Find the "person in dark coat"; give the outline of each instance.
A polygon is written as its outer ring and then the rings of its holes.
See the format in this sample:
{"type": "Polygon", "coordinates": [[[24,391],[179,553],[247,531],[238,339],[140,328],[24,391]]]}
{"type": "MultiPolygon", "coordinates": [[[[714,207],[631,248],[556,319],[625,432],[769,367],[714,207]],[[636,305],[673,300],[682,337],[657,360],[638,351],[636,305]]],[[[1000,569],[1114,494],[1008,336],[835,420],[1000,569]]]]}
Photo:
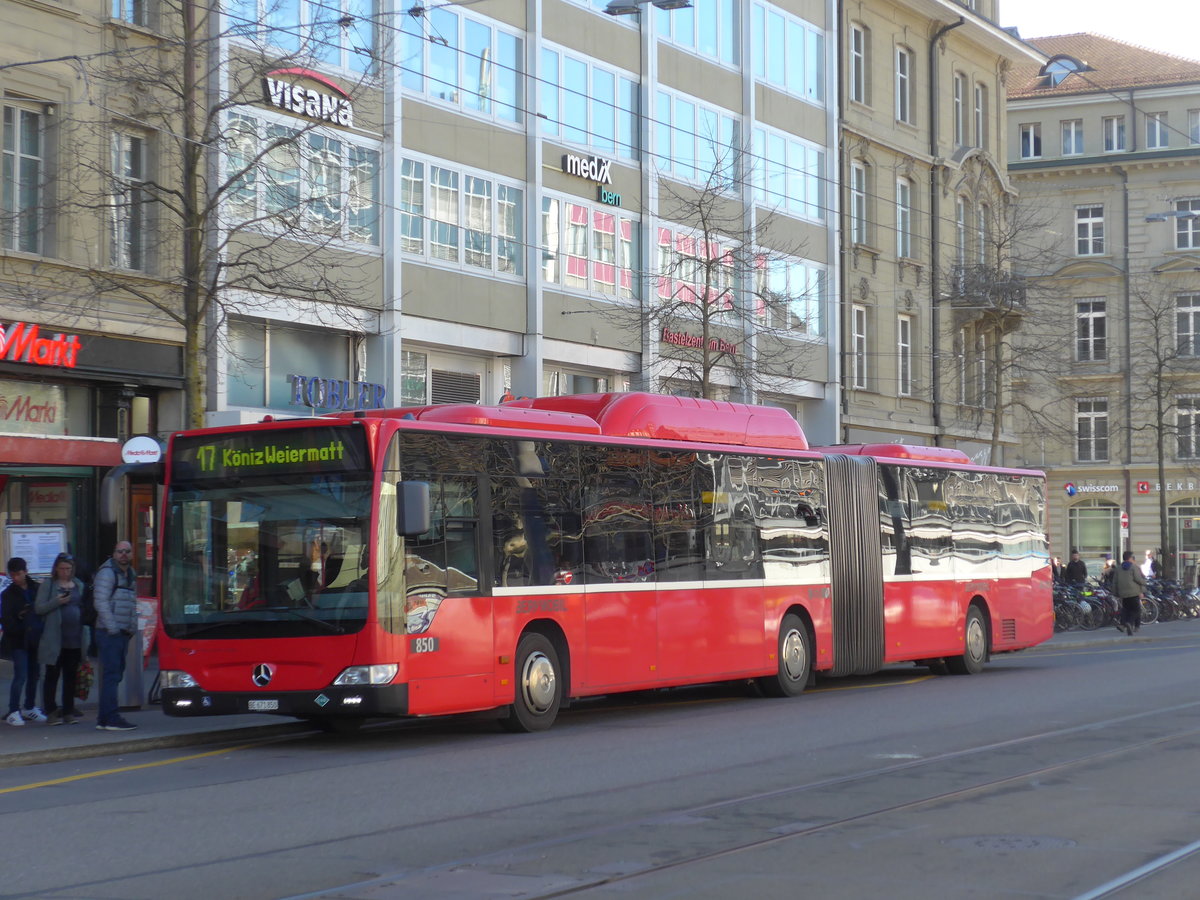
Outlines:
{"type": "Polygon", "coordinates": [[[1088,572],[1086,564],[1082,559],[1078,550],[1072,550],[1070,556],[1070,560],[1067,564],[1064,573],[1064,580],[1069,584],[1082,584],[1086,583],[1088,576],[1088,572]]]}
{"type": "Polygon", "coordinates": [[[34,612],[34,603],[39,583],[28,575],[26,562],[23,558],[13,557],[8,561],[7,570],[11,582],[0,594],[0,620],[3,630],[0,640],[0,657],[13,662],[13,675],[9,698],[9,709],[5,720],[9,725],[20,726],[28,722],[46,722],[47,718],[36,702],[40,673],[37,651],[42,629],[41,618],[34,612]],[[25,703],[21,705],[22,693],[25,703]]]}

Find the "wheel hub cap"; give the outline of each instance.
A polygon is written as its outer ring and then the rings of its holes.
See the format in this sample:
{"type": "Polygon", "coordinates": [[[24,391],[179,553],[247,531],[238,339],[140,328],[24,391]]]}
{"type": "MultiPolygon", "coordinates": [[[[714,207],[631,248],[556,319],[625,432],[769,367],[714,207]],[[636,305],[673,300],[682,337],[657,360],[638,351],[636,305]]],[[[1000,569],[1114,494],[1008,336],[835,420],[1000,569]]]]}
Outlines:
{"type": "Polygon", "coordinates": [[[788,678],[794,681],[803,677],[807,666],[806,653],[803,639],[798,631],[792,630],[784,638],[782,649],[782,659],[784,670],[788,678]]]}
{"type": "Polygon", "coordinates": [[[539,652],[533,654],[526,660],[522,675],[522,691],[529,707],[537,712],[544,712],[551,707],[555,695],[556,677],[551,661],[543,654],[539,652]]]}

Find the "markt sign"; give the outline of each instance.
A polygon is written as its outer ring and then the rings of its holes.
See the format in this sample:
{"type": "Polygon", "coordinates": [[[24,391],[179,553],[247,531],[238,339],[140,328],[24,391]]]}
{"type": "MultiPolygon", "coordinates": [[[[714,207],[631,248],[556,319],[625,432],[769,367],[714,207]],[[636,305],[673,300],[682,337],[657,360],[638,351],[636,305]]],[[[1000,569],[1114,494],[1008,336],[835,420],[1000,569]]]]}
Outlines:
{"type": "Polygon", "coordinates": [[[49,336],[43,336],[39,325],[18,322],[5,325],[0,324],[0,360],[45,366],[59,366],[73,369],[77,364],[77,355],[82,346],[76,336],[59,333],[49,336]]]}

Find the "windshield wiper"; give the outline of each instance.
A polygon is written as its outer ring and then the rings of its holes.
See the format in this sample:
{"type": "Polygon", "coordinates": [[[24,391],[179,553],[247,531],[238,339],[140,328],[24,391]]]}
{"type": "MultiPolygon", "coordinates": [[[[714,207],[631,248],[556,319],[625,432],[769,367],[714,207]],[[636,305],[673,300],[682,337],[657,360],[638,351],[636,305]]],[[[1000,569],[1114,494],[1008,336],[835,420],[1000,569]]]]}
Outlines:
{"type": "Polygon", "coordinates": [[[300,609],[283,606],[278,606],[274,607],[258,607],[259,610],[274,612],[284,612],[306,621],[317,624],[336,634],[345,634],[345,629],[341,626],[310,614],[300,609]]]}

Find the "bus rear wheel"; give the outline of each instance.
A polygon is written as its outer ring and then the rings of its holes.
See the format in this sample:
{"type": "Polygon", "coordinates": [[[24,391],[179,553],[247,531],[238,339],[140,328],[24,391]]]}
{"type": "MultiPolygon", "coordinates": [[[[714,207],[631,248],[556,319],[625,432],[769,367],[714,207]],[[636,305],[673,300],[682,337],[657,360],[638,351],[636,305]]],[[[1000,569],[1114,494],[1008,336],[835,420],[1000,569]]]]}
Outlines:
{"type": "Polygon", "coordinates": [[[988,644],[987,629],[983,614],[978,606],[972,605],[967,612],[964,633],[964,653],[960,656],[947,657],[945,661],[950,672],[956,675],[978,674],[983,670],[988,654],[988,644]]]}
{"type": "Polygon", "coordinates": [[[555,720],[561,704],[563,687],[561,680],[558,654],[550,640],[540,633],[532,632],[523,635],[518,644],[515,660],[515,693],[514,702],[502,724],[505,730],[516,733],[548,730],[555,720]]]}
{"type": "Polygon", "coordinates": [[[784,697],[797,696],[803,692],[809,680],[812,663],[811,641],[805,623],[796,614],[787,614],[781,622],[777,651],[778,667],[776,675],[757,679],[758,686],[765,695],[772,697],[784,697]]]}

